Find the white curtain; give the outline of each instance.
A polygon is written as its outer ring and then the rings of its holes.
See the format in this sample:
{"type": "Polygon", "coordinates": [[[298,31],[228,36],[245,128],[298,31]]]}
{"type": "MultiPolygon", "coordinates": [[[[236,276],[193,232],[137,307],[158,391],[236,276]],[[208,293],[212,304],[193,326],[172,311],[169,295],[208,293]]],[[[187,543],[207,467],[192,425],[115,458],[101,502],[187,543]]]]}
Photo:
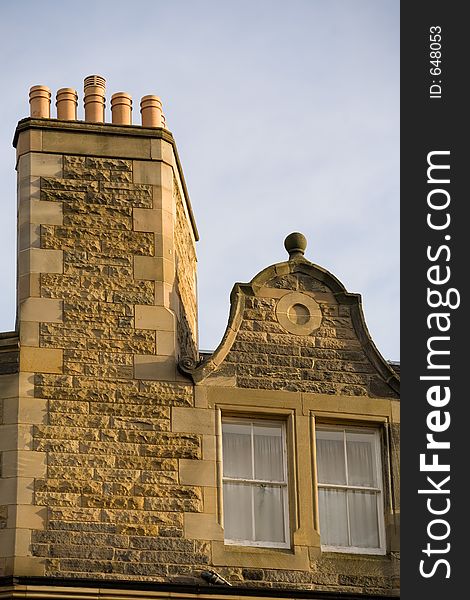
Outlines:
{"type": "Polygon", "coordinates": [[[255,469],[254,478],[267,481],[284,481],[283,464],[283,456],[282,437],[281,426],[255,425],[254,426],[254,461],[255,469]]]}
{"type": "Polygon", "coordinates": [[[375,473],[374,438],[372,434],[360,434],[347,432],[347,450],[348,472],[348,482],[350,485],[374,487],[377,485],[375,473]]]}
{"type": "Polygon", "coordinates": [[[283,492],[280,487],[268,486],[253,486],[254,498],[255,526],[255,541],[276,542],[282,543],[285,542],[284,511],[283,506],[283,492]]]}
{"type": "Polygon", "coordinates": [[[349,546],[347,520],[346,492],[343,490],[320,489],[318,490],[319,496],[320,532],[323,545],[338,546],[349,546]]]}
{"type": "Polygon", "coordinates": [[[318,481],[321,483],[342,484],[346,484],[345,460],[344,449],[344,439],[342,431],[332,432],[334,431],[317,431],[317,461],[318,481]]]}
{"type": "Polygon", "coordinates": [[[224,522],[225,538],[229,540],[253,540],[252,511],[252,491],[250,485],[237,484],[225,482],[223,488],[224,522]]]}
{"type": "Polygon", "coordinates": [[[246,424],[223,423],[223,473],[225,477],[230,477],[248,479],[252,479],[252,459],[251,436],[251,424],[246,424]]]}
{"type": "Polygon", "coordinates": [[[350,521],[351,545],[366,548],[378,548],[380,544],[379,540],[377,506],[377,496],[375,493],[358,491],[348,491],[348,498],[350,521]]]}

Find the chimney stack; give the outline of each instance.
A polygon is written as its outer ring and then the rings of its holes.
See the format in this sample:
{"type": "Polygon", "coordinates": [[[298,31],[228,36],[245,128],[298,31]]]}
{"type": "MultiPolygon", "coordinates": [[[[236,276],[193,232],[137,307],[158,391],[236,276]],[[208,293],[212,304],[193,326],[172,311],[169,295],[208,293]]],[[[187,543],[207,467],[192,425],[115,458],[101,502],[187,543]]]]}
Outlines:
{"type": "MultiPolygon", "coordinates": [[[[191,384],[178,367],[181,356],[192,364],[198,360],[196,226],[173,135],[161,127],[161,101],[152,95],[143,109],[145,127],[131,123],[132,98],[119,85],[107,93],[111,108],[105,115],[105,79],[94,74],[84,80],[85,120],[81,108],[76,121],[77,93],[67,80],[51,89],[39,84],[30,89],[31,118],[20,119],[14,137],[18,188],[18,244],[17,334],[0,340],[0,356],[5,346],[7,362],[0,360],[0,544],[0,598],[4,577],[50,577],[49,555],[61,568],[53,567],[56,577],[103,575],[108,570],[102,558],[116,544],[102,539],[100,521],[131,523],[126,534],[130,547],[140,548],[138,540],[155,538],[155,522],[174,522],[174,511],[154,518],[160,498],[152,495],[155,485],[144,474],[160,468],[153,457],[165,456],[170,445],[177,457],[199,455],[200,438],[171,432],[173,405],[193,405],[191,384]],[[86,455],[91,463],[132,469],[144,483],[136,490],[117,485],[115,473],[97,473],[96,482],[82,458],[86,455]],[[65,546],[53,527],[68,529],[71,523],[84,533],[76,552],[65,546]],[[91,556],[84,545],[93,543],[88,524],[97,511],[96,559],[67,561],[70,556],[91,556]],[[149,529],[131,526],[135,519],[149,524],[149,529]],[[126,452],[139,453],[131,466],[126,452]],[[58,110],[50,110],[51,90],[58,110]],[[168,406],[159,406],[163,395],[168,406]]],[[[160,578],[159,562],[146,563],[145,571],[139,571],[140,550],[123,560],[117,559],[115,573],[146,572],[150,579],[160,578]]],[[[189,506],[177,504],[183,526],[183,509],[199,508],[199,499],[189,506]]],[[[173,502],[161,510],[177,510],[173,502]]],[[[178,457],[170,467],[178,468],[178,457]]]]}

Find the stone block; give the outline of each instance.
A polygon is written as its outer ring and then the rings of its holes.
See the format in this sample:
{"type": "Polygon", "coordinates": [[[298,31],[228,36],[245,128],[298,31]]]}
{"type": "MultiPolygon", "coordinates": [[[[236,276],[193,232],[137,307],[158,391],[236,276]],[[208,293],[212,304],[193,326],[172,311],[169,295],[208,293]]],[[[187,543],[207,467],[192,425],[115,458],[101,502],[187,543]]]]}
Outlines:
{"type": "Polygon", "coordinates": [[[146,280],[161,281],[163,278],[163,259],[159,257],[145,256],[134,256],[134,279],[141,280],[146,280]]]}
{"type": "Polygon", "coordinates": [[[9,529],[0,529],[0,558],[11,556],[14,554],[15,530],[7,528],[9,529]]]}
{"type": "Polygon", "coordinates": [[[138,355],[134,355],[134,378],[139,379],[150,380],[175,381],[177,377],[176,361],[175,361],[174,357],[166,356],[138,355]]]}
{"type": "Polygon", "coordinates": [[[156,349],[157,355],[162,356],[175,356],[175,332],[171,331],[159,331],[157,334],[156,345],[156,349]]]}
{"type": "MultiPolygon", "coordinates": [[[[34,491],[34,483],[35,479],[31,478],[26,478],[18,477],[16,481],[17,481],[17,492],[16,501],[18,505],[33,505],[34,491]]],[[[45,468],[44,473],[38,475],[44,477],[45,475],[45,468]]]]}
{"type": "Polygon", "coordinates": [[[155,233],[155,256],[159,256],[164,258],[168,260],[173,263],[174,261],[175,250],[175,246],[171,235],[163,235],[159,233],[155,233]]]}
{"type": "Polygon", "coordinates": [[[133,225],[134,231],[145,232],[149,232],[162,233],[162,228],[161,211],[152,209],[134,208],[133,211],[133,225]]]}
{"type": "Polygon", "coordinates": [[[35,391],[34,382],[34,374],[26,372],[19,372],[19,393],[20,397],[30,398],[34,398],[34,389],[35,391]]]}
{"type": "Polygon", "coordinates": [[[221,541],[215,540],[212,545],[212,565],[217,566],[242,567],[251,567],[269,569],[277,569],[297,571],[310,571],[310,562],[307,547],[295,547],[294,552],[280,552],[266,548],[252,548],[231,546],[227,546],[221,541]]]}
{"type": "MultiPolygon", "coordinates": [[[[41,196],[41,185],[40,187],[41,177],[26,177],[21,178],[21,169],[19,169],[18,196],[18,204],[19,208],[18,221],[20,225],[31,220],[31,205],[33,201],[39,201],[41,196]]],[[[24,160],[26,157],[22,157],[20,161],[24,160]]]]}
{"type": "Polygon", "coordinates": [[[207,388],[203,386],[195,386],[194,390],[195,400],[195,407],[198,408],[208,408],[207,388]]]}
{"type": "MultiPolygon", "coordinates": [[[[0,501],[2,505],[12,505],[16,504],[17,500],[16,485],[16,481],[14,477],[7,477],[4,473],[0,479],[0,501]]],[[[2,454],[6,455],[7,453],[5,452],[2,454]]],[[[0,533],[2,531],[0,528],[0,533]]]]}
{"type": "Polygon", "coordinates": [[[20,450],[16,451],[3,452],[3,477],[13,477],[18,476],[19,480],[23,480],[25,487],[29,485],[30,478],[39,477],[45,477],[46,473],[46,457],[45,453],[28,450],[20,450]]]}
{"type": "Polygon", "coordinates": [[[213,487],[203,487],[203,501],[204,513],[208,514],[212,514],[216,515],[218,511],[217,512],[218,506],[218,492],[217,488],[213,487]]]}
{"type": "Polygon", "coordinates": [[[215,515],[202,513],[184,513],[184,528],[185,538],[204,540],[224,540],[224,533],[222,527],[217,523],[215,515]]]}
{"type": "Polygon", "coordinates": [[[19,135],[16,150],[16,154],[17,158],[18,158],[27,153],[33,151],[37,151],[41,152],[43,148],[43,138],[42,131],[38,130],[30,130],[32,129],[21,132],[19,135]]]}
{"type": "Polygon", "coordinates": [[[0,399],[12,398],[16,398],[18,396],[19,382],[19,375],[15,373],[15,374],[2,375],[1,379],[0,392],[0,399]]]}
{"type": "Polygon", "coordinates": [[[175,280],[175,264],[173,259],[162,258],[163,272],[163,280],[166,284],[173,285],[175,280]]]}
{"type": "Polygon", "coordinates": [[[176,407],[172,407],[172,431],[177,432],[200,434],[215,435],[215,415],[214,411],[210,410],[194,408],[176,407]]]}
{"type": "Polygon", "coordinates": [[[31,200],[31,222],[35,224],[40,224],[63,225],[63,215],[62,204],[58,202],[47,201],[31,200]]]}
{"type": "MultiPolygon", "coordinates": [[[[31,248],[35,248],[39,249],[41,245],[41,240],[40,233],[41,235],[40,225],[32,223],[28,220],[20,224],[18,235],[18,248],[20,252],[24,250],[28,250],[31,248]]],[[[20,261],[20,273],[26,272],[26,270],[21,268],[22,266],[20,261]]],[[[20,258],[21,261],[21,255],[20,258]]]]}
{"type": "Polygon", "coordinates": [[[135,305],[135,325],[136,329],[149,329],[159,331],[173,332],[176,330],[175,321],[175,316],[172,311],[162,306],[135,305]]]}
{"type": "MultiPolygon", "coordinates": [[[[46,564],[46,560],[44,558],[24,556],[16,556],[14,560],[14,570],[15,576],[36,576],[40,577],[45,575],[46,564]]],[[[52,595],[54,588],[50,589],[52,595]]]]}
{"type": "Polygon", "coordinates": [[[179,467],[180,483],[184,485],[195,485],[200,486],[215,487],[216,482],[215,461],[205,460],[201,460],[179,459],[179,467]]]}
{"type": "Polygon", "coordinates": [[[0,452],[5,451],[12,450],[16,450],[18,445],[18,441],[19,435],[17,428],[14,424],[3,424],[0,437],[0,452]]]}
{"type": "Polygon", "coordinates": [[[43,152],[29,152],[21,156],[18,161],[18,174],[20,181],[25,180],[30,180],[36,177],[62,177],[62,156],[55,154],[47,154],[43,152]]]}
{"type": "Polygon", "coordinates": [[[29,450],[32,446],[32,433],[33,429],[31,423],[21,423],[16,425],[18,438],[17,447],[18,450],[29,450]]]}
{"type": "Polygon", "coordinates": [[[158,213],[158,218],[161,223],[161,229],[158,233],[168,237],[172,237],[174,232],[175,224],[176,219],[174,209],[171,207],[154,208],[154,210],[158,213]]]}
{"type": "Polygon", "coordinates": [[[28,274],[19,276],[18,289],[18,298],[20,303],[31,296],[36,298],[40,296],[40,273],[26,273],[28,274]]]}
{"type": "MultiPolygon", "coordinates": [[[[27,158],[29,163],[29,176],[52,177],[62,177],[62,167],[63,161],[62,156],[56,154],[52,154],[32,152],[27,158]]],[[[20,176],[23,175],[23,171],[22,171],[20,176]]]]}
{"type": "Polygon", "coordinates": [[[21,346],[26,346],[39,347],[39,322],[33,322],[22,321],[20,324],[20,342],[21,346]]]}
{"type": "Polygon", "coordinates": [[[44,529],[45,524],[47,517],[47,508],[28,505],[19,505],[12,508],[9,515],[9,526],[13,527],[17,527],[24,530],[31,529],[44,529]],[[16,525],[14,524],[16,519],[16,525]],[[10,517],[11,519],[11,525],[10,522],[10,517]]]}
{"type": "Polygon", "coordinates": [[[176,210],[175,199],[173,193],[169,190],[160,186],[153,186],[153,190],[152,205],[155,210],[159,210],[164,211],[171,215],[175,218],[176,214],[176,210]]]}
{"type": "Polygon", "coordinates": [[[63,349],[46,348],[22,347],[20,350],[20,370],[28,372],[57,373],[62,373],[63,365],[63,349]]]}
{"type": "Polygon", "coordinates": [[[239,405],[269,409],[274,406],[286,409],[290,408],[295,409],[301,409],[301,392],[288,392],[281,390],[271,390],[267,391],[262,389],[240,389],[234,390],[230,388],[220,387],[212,387],[208,389],[208,403],[209,407],[213,407],[218,404],[239,405]]]}
{"type": "Polygon", "coordinates": [[[52,152],[91,156],[112,157],[132,159],[150,159],[150,140],[140,137],[109,135],[104,135],[92,132],[84,132],[44,131],[42,134],[42,149],[46,152],[54,153],[52,152]]]}
{"type": "Polygon", "coordinates": [[[400,423],[400,403],[397,401],[391,401],[391,409],[392,421],[395,423],[400,423]]]}
{"type": "Polygon", "coordinates": [[[152,160],[165,162],[167,164],[171,166],[176,167],[176,163],[173,150],[173,146],[168,142],[162,139],[151,139],[151,156],[152,160]]]}
{"type": "MultiPolygon", "coordinates": [[[[63,251],[61,250],[32,248],[29,250],[23,251],[25,252],[29,253],[29,271],[33,273],[63,273],[63,251]]],[[[22,256],[21,258],[22,252],[20,254],[20,273],[24,272],[22,268],[22,256]]]]}
{"type": "Polygon", "coordinates": [[[23,321],[38,322],[61,323],[63,319],[63,301],[59,299],[41,298],[27,298],[20,306],[20,320],[23,321]]]}
{"type": "Polygon", "coordinates": [[[143,161],[133,160],[133,179],[135,184],[148,184],[156,186],[172,193],[173,185],[173,171],[171,166],[158,161],[143,161]]]}
{"type": "Polygon", "coordinates": [[[37,398],[23,397],[19,398],[12,398],[4,400],[3,419],[5,423],[42,424],[47,419],[47,400],[37,398]]]}
{"type": "Polygon", "coordinates": [[[178,305],[179,301],[173,285],[168,283],[164,283],[160,281],[161,282],[155,282],[155,304],[157,305],[171,308],[175,313],[178,309],[178,305]]]}
{"type": "Polygon", "coordinates": [[[202,439],[203,443],[202,447],[203,449],[203,459],[207,461],[214,461],[217,459],[216,444],[216,435],[203,435],[202,439]]]}

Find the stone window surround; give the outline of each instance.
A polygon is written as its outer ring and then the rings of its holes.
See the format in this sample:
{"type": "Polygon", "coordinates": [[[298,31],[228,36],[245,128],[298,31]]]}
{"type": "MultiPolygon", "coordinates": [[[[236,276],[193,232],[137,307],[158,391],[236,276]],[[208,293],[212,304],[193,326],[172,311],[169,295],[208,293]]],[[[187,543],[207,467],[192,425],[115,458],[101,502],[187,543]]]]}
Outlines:
{"type": "MultiPolygon", "coordinates": [[[[291,549],[284,549],[227,545],[219,539],[212,542],[213,565],[288,569],[295,570],[309,570],[311,558],[317,558],[322,554],[319,531],[318,500],[315,455],[315,424],[348,424],[379,428],[382,433],[382,463],[384,482],[384,512],[390,511],[391,501],[390,455],[387,444],[387,425],[398,416],[394,401],[386,399],[365,399],[361,397],[339,397],[296,392],[212,387],[207,388],[207,407],[216,409],[217,487],[217,518],[219,526],[223,528],[221,441],[221,417],[232,416],[258,418],[262,417],[286,420],[289,481],[289,506],[291,529],[291,549]]],[[[393,550],[387,537],[387,553],[393,550]]]]}

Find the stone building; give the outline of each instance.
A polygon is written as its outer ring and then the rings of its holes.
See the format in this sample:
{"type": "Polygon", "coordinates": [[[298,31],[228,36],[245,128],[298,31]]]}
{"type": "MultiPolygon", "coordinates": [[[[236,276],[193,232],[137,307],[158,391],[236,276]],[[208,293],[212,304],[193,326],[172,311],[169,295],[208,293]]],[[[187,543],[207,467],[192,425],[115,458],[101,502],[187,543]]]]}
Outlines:
{"type": "Polygon", "coordinates": [[[131,98],[125,93],[112,95],[112,123],[104,123],[104,79],[94,76],[85,79],[85,121],[76,120],[77,93],[68,87],[57,92],[57,118],[50,118],[50,90],[38,85],[30,90],[31,116],[19,122],[14,136],[18,176],[18,307],[16,331],[0,334],[0,596],[47,598],[270,598],[386,598],[398,596],[399,533],[399,379],[395,369],[381,357],[367,331],[358,294],[349,293],[333,275],[305,258],[305,237],[292,233],[286,240],[286,261],[266,267],[248,283],[235,283],[230,299],[230,317],[222,340],[214,353],[199,353],[196,294],[196,225],[174,139],[165,124],[158,97],[148,95],[141,100],[142,125],[131,125],[131,98]]]}

